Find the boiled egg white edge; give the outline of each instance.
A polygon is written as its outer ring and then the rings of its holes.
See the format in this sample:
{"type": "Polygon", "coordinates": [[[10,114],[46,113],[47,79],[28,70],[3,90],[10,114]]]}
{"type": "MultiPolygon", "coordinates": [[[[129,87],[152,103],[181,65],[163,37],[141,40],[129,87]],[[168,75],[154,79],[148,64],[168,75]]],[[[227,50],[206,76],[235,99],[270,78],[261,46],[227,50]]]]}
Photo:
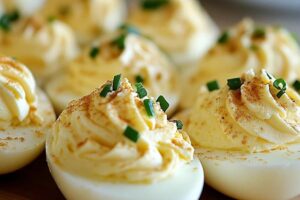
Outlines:
{"type": "Polygon", "coordinates": [[[202,192],[204,181],[204,176],[201,164],[197,158],[188,164],[183,165],[174,175],[164,180],[151,184],[128,184],[100,182],[86,179],[67,172],[63,170],[53,162],[47,151],[47,144],[46,146],[47,161],[51,173],[54,179],[61,191],[67,199],[74,200],[83,200],[81,199],[90,200],[102,199],[109,200],[154,200],[152,199],[161,200],[198,200],[202,192]]]}
{"type": "Polygon", "coordinates": [[[300,194],[300,144],[296,145],[291,145],[288,150],[276,150],[270,152],[249,154],[245,153],[231,152],[196,148],[196,154],[201,161],[205,172],[205,181],[211,186],[221,192],[236,199],[271,200],[277,200],[290,199],[294,198],[300,194]]]}
{"type": "Polygon", "coordinates": [[[43,125],[47,123],[47,126],[39,127],[19,127],[13,128],[6,130],[0,132],[0,141],[6,141],[2,139],[9,137],[14,138],[23,138],[23,141],[18,140],[14,140],[10,141],[7,148],[0,147],[0,175],[12,172],[17,170],[23,167],[28,164],[36,158],[44,149],[45,142],[47,133],[50,133],[52,124],[55,120],[55,115],[51,104],[46,96],[42,91],[38,90],[38,113],[42,115],[44,119],[43,125]]]}

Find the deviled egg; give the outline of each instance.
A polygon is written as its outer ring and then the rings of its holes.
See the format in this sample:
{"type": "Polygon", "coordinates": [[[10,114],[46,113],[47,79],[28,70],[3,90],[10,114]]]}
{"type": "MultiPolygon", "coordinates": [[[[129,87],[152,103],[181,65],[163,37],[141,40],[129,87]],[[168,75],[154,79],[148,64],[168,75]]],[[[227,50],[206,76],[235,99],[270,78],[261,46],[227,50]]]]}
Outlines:
{"type": "MultiPolygon", "coordinates": [[[[290,199],[300,194],[300,124],[300,97],[298,93],[289,87],[285,80],[280,78],[276,79],[264,70],[255,71],[251,70],[239,77],[228,80],[227,86],[221,88],[208,86],[211,92],[204,92],[199,95],[196,104],[185,114],[180,115],[186,123],[185,128],[191,138],[196,154],[203,164],[206,182],[217,190],[237,199],[274,200],[290,199]]],[[[300,81],[293,85],[298,91],[300,88],[300,81]]]]}
{"type": "Polygon", "coordinates": [[[71,100],[77,99],[89,93],[115,74],[121,73],[132,82],[141,82],[148,90],[150,95],[157,98],[162,93],[170,103],[170,112],[174,111],[179,100],[179,86],[177,82],[177,73],[175,68],[164,53],[163,54],[155,44],[142,36],[137,34],[137,30],[129,26],[124,26],[121,31],[111,34],[95,44],[91,47],[85,49],[75,60],[71,62],[65,67],[65,71],[61,72],[53,77],[46,85],[46,90],[52,100],[57,111],[61,112],[71,100]]]}
{"type": "Polygon", "coordinates": [[[52,107],[45,94],[36,87],[34,78],[27,67],[11,58],[1,56],[0,59],[0,136],[0,174],[12,172],[26,165],[39,155],[43,151],[47,133],[50,133],[51,127],[55,120],[55,115],[52,107]]]}
{"type": "Polygon", "coordinates": [[[0,31],[0,45],[1,53],[12,56],[12,57],[16,58],[28,66],[37,79],[38,83],[42,83],[52,74],[61,68],[62,65],[75,57],[78,52],[78,49],[75,37],[72,30],[65,24],[57,20],[53,19],[46,20],[34,17],[26,18],[20,18],[19,14],[16,11],[4,14],[10,19],[5,26],[1,26],[0,31]]]}
{"type": "Polygon", "coordinates": [[[173,61],[180,66],[186,66],[198,60],[214,43],[218,35],[218,29],[215,24],[208,15],[202,8],[197,0],[164,0],[160,1],[146,0],[139,0],[134,4],[132,5],[129,14],[128,23],[133,25],[139,28],[143,34],[154,40],[166,53],[170,55],[173,61]]]}
{"type": "Polygon", "coordinates": [[[203,173],[201,165],[198,159],[193,159],[194,150],[186,133],[182,131],[179,121],[175,122],[168,121],[165,113],[167,102],[162,97],[156,101],[152,98],[147,96],[147,92],[140,83],[136,83],[137,91],[133,89],[127,79],[121,80],[121,75],[116,75],[112,81],[108,81],[101,87],[81,99],[72,101],[59,117],[54,125],[53,130],[47,139],[46,152],[49,168],[59,188],[67,199],[79,199],[136,200],[166,199],[179,200],[197,200],[202,190],[203,184],[203,173]]]}
{"type": "Polygon", "coordinates": [[[71,26],[81,44],[87,43],[93,40],[98,37],[102,34],[106,32],[111,32],[117,29],[123,22],[126,17],[126,0],[60,0],[46,0],[44,7],[40,10],[39,15],[47,17],[51,16],[61,20],[71,26]]]}
{"type": "Polygon", "coordinates": [[[291,33],[283,28],[276,26],[267,26],[263,27],[257,26],[251,19],[245,19],[221,35],[214,47],[200,60],[197,66],[186,78],[184,82],[186,86],[183,92],[181,105],[184,107],[190,107],[194,102],[200,85],[205,84],[209,81],[214,80],[218,80],[220,84],[226,83],[227,78],[239,76],[245,71],[251,69],[260,69],[264,68],[270,73],[274,74],[274,76],[283,78],[289,83],[300,77],[300,51],[299,46],[291,33]]]}

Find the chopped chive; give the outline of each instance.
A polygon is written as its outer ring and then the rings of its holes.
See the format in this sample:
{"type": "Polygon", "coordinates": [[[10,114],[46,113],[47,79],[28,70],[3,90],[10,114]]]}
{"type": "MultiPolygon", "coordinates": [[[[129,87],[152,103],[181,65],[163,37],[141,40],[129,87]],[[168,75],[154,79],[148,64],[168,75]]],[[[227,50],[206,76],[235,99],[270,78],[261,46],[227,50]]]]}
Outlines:
{"type": "Polygon", "coordinates": [[[165,98],[161,95],[157,98],[156,102],[159,102],[160,104],[161,109],[162,109],[165,113],[168,108],[169,108],[169,104],[165,98]]]}
{"type": "Polygon", "coordinates": [[[225,44],[229,39],[229,34],[226,30],[225,32],[223,32],[220,36],[217,41],[218,41],[219,44],[225,44]]]}
{"type": "Polygon", "coordinates": [[[181,130],[183,127],[183,123],[179,120],[173,120],[170,122],[176,123],[176,126],[178,130],[181,130]]]}
{"type": "Polygon", "coordinates": [[[272,77],[267,71],[266,74],[271,81],[272,77]]]}
{"type": "Polygon", "coordinates": [[[219,89],[219,85],[217,81],[215,80],[213,81],[211,81],[206,84],[208,90],[211,91],[218,90],[219,89]]]}
{"type": "Polygon", "coordinates": [[[255,38],[264,38],[266,34],[265,30],[262,28],[256,28],[252,34],[252,37],[255,38]]]}
{"type": "Polygon", "coordinates": [[[113,85],[109,84],[106,84],[103,88],[101,92],[100,93],[101,98],[102,97],[106,97],[109,92],[111,92],[111,86],[113,85]]]}
{"type": "Polygon", "coordinates": [[[276,89],[281,90],[275,95],[279,98],[285,93],[287,84],[286,83],[284,79],[280,78],[278,79],[276,79],[273,83],[273,85],[276,89]]]}
{"type": "Polygon", "coordinates": [[[299,91],[300,89],[300,81],[299,80],[295,80],[293,84],[294,89],[297,91],[299,91]]]}
{"type": "Polygon", "coordinates": [[[154,117],[155,115],[153,104],[153,101],[149,99],[145,99],[143,102],[147,113],[149,117],[154,117]]]}
{"type": "Polygon", "coordinates": [[[130,33],[138,35],[140,34],[140,31],[135,27],[131,25],[126,24],[122,24],[124,25],[121,25],[119,29],[120,29],[126,32],[126,33],[130,33]]]}
{"type": "Polygon", "coordinates": [[[3,14],[0,18],[0,29],[2,29],[2,30],[7,32],[8,31],[12,28],[11,27],[12,22],[14,22],[18,20],[19,20],[20,16],[19,12],[17,11],[18,10],[14,11],[10,13],[3,14]]]}
{"type": "Polygon", "coordinates": [[[51,23],[55,21],[57,19],[53,16],[49,16],[47,20],[50,24],[51,23]]]}
{"type": "Polygon", "coordinates": [[[145,88],[144,88],[142,83],[138,82],[140,83],[137,83],[135,84],[137,91],[138,96],[141,98],[145,97],[146,95],[147,97],[147,92],[145,88]]]}
{"type": "Polygon", "coordinates": [[[123,135],[124,133],[124,137],[125,135],[130,141],[131,139],[131,141],[136,143],[138,140],[140,136],[138,131],[128,125],[124,131],[123,135]]]}
{"type": "Polygon", "coordinates": [[[141,82],[139,83],[144,83],[144,80],[142,76],[138,75],[135,77],[135,81],[138,83],[141,82]]]}
{"type": "Polygon", "coordinates": [[[127,34],[121,34],[121,35],[117,37],[117,38],[112,41],[112,44],[117,46],[120,50],[123,50],[125,47],[125,40],[127,36],[127,34]]]}
{"type": "Polygon", "coordinates": [[[251,49],[249,50],[257,51],[259,48],[257,45],[253,44],[249,47],[251,49]]]}
{"type": "Polygon", "coordinates": [[[121,81],[121,74],[117,74],[119,75],[114,76],[113,81],[113,90],[115,91],[119,88],[121,81]]]}
{"type": "Polygon", "coordinates": [[[169,3],[171,1],[169,0],[142,0],[141,3],[142,8],[146,10],[152,10],[157,9],[169,3]]]}
{"type": "Polygon", "coordinates": [[[99,53],[99,48],[97,47],[92,47],[89,53],[90,57],[94,59],[99,53]]]}
{"type": "Polygon", "coordinates": [[[236,90],[240,88],[242,84],[242,82],[240,78],[231,78],[233,79],[228,79],[227,82],[228,87],[229,85],[230,90],[236,90]]]}

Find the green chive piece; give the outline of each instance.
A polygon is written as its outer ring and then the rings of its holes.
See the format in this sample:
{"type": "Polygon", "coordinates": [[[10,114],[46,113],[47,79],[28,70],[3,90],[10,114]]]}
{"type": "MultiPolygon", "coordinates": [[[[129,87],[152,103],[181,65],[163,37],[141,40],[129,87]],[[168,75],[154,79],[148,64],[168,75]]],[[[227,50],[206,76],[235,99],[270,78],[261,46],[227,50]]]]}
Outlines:
{"type": "Polygon", "coordinates": [[[242,82],[240,78],[231,78],[233,79],[228,79],[227,81],[227,85],[228,85],[230,90],[236,90],[240,88],[242,84],[242,82]]]}
{"type": "Polygon", "coordinates": [[[271,81],[272,77],[267,71],[266,74],[271,81]]]}
{"type": "Polygon", "coordinates": [[[140,35],[140,31],[135,27],[131,25],[126,24],[122,24],[124,25],[121,25],[119,29],[120,29],[126,32],[126,33],[130,33],[138,35],[140,35]]]}
{"type": "Polygon", "coordinates": [[[142,83],[138,82],[140,83],[137,83],[135,84],[137,91],[138,96],[141,98],[145,97],[146,95],[147,97],[147,92],[145,88],[144,88],[142,83]]]}
{"type": "Polygon", "coordinates": [[[166,111],[169,107],[169,104],[165,98],[161,95],[157,98],[156,102],[159,102],[161,108],[165,113],[166,111]]]}
{"type": "Polygon", "coordinates": [[[106,84],[103,88],[101,92],[100,93],[101,98],[102,97],[106,97],[109,92],[111,92],[111,86],[113,85],[109,84],[106,84]]]}
{"type": "Polygon", "coordinates": [[[278,79],[276,79],[273,83],[273,85],[276,89],[281,90],[275,95],[279,98],[285,93],[287,84],[286,83],[284,79],[280,78],[278,79]]]}
{"type": "Polygon", "coordinates": [[[220,36],[217,41],[218,41],[219,44],[225,44],[229,39],[229,34],[226,30],[225,32],[223,32],[220,36]]]}
{"type": "Polygon", "coordinates": [[[96,57],[99,53],[99,48],[97,47],[92,47],[89,53],[90,57],[93,59],[97,58],[96,57]]]}
{"type": "Polygon", "coordinates": [[[299,80],[295,80],[292,86],[293,86],[296,91],[299,91],[300,89],[300,81],[299,80]]]}
{"type": "Polygon", "coordinates": [[[136,143],[138,140],[140,136],[138,131],[128,125],[124,131],[123,135],[124,133],[124,137],[125,135],[130,141],[131,139],[131,141],[136,143]]]}
{"type": "Polygon", "coordinates": [[[265,30],[262,28],[256,28],[252,34],[252,37],[255,38],[264,38],[266,34],[265,30]]]}
{"type": "Polygon", "coordinates": [[[281,90],[286,89],[287,84],[286,83],[284,79],[280,78],[278,79],[276,79],[273,83],[273,85],[276,89],[281,90]]]}
{"type": "Polygon", "coordinates": [[[143,102],[147,113],[149,117],[154,117],[155,115],[153,104],[153,101],[149,99],[145,99],[143,102]]]}
{"type": "Polygon", "coordinates": [[[208,90],[211,91],[218,90],[219,89],[219,85],[217,81],[215,80],[213,81],[211,81],[206,84],[208,90]]]}
{"type": "Polygon", "coordinates": [[[117,46],[120,50],[123,50],[125,47],[125,40],[127,36],[127,34],[121,34],[121,35],[117,37],[117,38],[112,41],[112,44],[117,46]]]}
{"type": "Polygon", "coordinates": [[[170,122],[176,123],[176,126],[178,130],[181,130],[183,128],[183,124],[182,121],[178,120],[173,120],[170,122]]]}
{"type": "Polygon", "coordinates": [[[51,23],[55,21],[56,20],[55,16],[49,16],[47,20],[50,24],[51,23]]]}
{"type": "Polygon", "coordinates": [[[113,89],[114,91],[118,90],[119,87],[121,83],[121,74],[117,74],[119,75],[114,76],[113,81],[113,89]]]}
{"type": "Polygon", "coordinates": [[[249,47],[251,49],[249,50],[256,51],[260,48],[256,45],[254,44],[253,44],[249,47]]]}
{"type": "Polygon", "coordinates": [[[135,81],[138,83],[141,82],[139,83],[144,83],[144,80],[142,76],[138,75],[135,77],[135,81]]]}
{"type": "Polygon", "coordinates": [[[20,16],[19,12],[17,11],[18,10],[14,11],[10,13],[3,14],[0,18],[0,29],[2,29],[2,30],[7,32],[8,31],[12,28],[11,27],[12,22],[14,22],[18,20],[19,20],[20,16]]]}
{"type": "Polygon", "coordinates": [[[169,3],[171,1],[169,0],[142,0],[141,3],[142,8],[146,10],[154,10],[159,8],[169,3]]]}

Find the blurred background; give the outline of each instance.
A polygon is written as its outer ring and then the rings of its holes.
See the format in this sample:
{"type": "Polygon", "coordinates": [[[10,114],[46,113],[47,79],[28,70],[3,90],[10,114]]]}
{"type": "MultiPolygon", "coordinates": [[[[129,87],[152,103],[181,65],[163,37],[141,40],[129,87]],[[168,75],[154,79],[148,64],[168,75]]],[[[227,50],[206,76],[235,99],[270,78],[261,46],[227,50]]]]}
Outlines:
{"type": "Polygon", "coordinates": [[[287,28],[292,32],[297,33],[299,39],[300,31],[300,0],[200,0],[202,5],[212,17],[217,24],[223,29],[236,23],[243,17],[250,17],[254,19],[257,23],[262,24],[267,24],[280,25],[287,28]]]}

